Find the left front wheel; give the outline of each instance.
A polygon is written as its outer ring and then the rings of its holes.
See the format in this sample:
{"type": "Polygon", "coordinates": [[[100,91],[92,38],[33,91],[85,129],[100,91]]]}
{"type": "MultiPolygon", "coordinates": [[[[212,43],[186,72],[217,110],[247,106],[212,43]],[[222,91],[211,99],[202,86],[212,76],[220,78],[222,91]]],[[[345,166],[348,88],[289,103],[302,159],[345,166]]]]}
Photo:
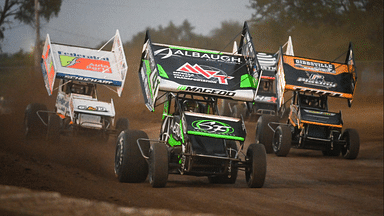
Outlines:
{"type": "Polygon", "coordinates": [[[344,158],[347,159],[356,159],[359,153],[360,144],[360,140],[358,132],[354,129],[347,129],[343,132],[342,136],[342,140],[343,138],[346,142],[345,146],[342,147],[341,152],[344,158]]]}
{"type": "Polygon", "coordinates": [[[151,145],[149,152],[149,181],[152,186],[152,187],[156,188],[165,187],[168,177],[168,149],[166,145],[161,143],[156,143],[151,145]]]}
{"type": "MultiPolygon", "coordinates": [[[[123,130],[119,135],[117,139],[115,155],[115,164],[114,168],[115,174],[120,182],[134,183],[143,182],[146,180],[148,173],[148,164],[146,160],[142,155],[138,145],[137,140],[140,138],[149,139],[146,133],[142,131],[138,130],[123,130]]],[[[148,140],[144,140],[139,141],[142,152],[148,155],[150,145],[148,140]]]]}
{"type": "Polygon", "coordinates": [[[248,161],[248,167],[246,167],[245,172],[246,181],[248,185],[248,187],[253,188],[261,188],[264,184],[265,179],[266,175],[266,151],[264,145],[260,144],[251,144],[248,148],[246,156],[246,160],[248,161]]]}
{"type": "Polygon", "coordinates": [[[276,129],[273,136],[273,140],[272,145],[274,153],[278,156],[285,157],[289,152],[291,147],[292,137],[291,131],[289,127],[290,126],[282,125],[281,125],[276,128],[276,129]]]}

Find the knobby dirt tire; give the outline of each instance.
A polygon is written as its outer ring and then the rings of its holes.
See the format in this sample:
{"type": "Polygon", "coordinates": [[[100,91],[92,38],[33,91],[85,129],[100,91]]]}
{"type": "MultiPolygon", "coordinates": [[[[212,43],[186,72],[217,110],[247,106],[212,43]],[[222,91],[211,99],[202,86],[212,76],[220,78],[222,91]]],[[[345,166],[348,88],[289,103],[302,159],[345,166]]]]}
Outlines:
{"type": "Polygon", "coordinates": [[[360,140],[358,132],[354,129],[347,129],[343,132],[342,136],[342,140],[343,138],[346,142],[346,146],[342,147],[341,153],[345,159],[356,159],[359,153],[360,145],[360,140]]]}
{"type": "Polygon", "coordinates": [[[285,157],[289,152],[291,147],[292,137],[291,131],[289,127],[290,126],[283,125],[279,125],[276,129],[273,138],[273,145],[272,143],[273,150],[276,155],[281,157],[285,157]]]}
{"type": "Polygon", "coordinates": [[[157,188],[165,187],[168,177],[168,149],[166,145],[161,143],[156,143],[152,145],[151,145],[149,153],[149,181],[152,187],[157,188]]]}
{"type": "MultiPolygon", "coordinates": [[[[143,182],[146,180],[148,173],[148,164],[146,160],[142,155],[139,148],[137,143],[137,139],[142,138],[149,139],[146,133],[142,131],[138,130],[126,130],[121,132],[117,138],[116,148],[115,155],[115,164],[114,171],[115,169],[115,174],[120,182],[135,183],[143,182]]],[[[150,146],[149,141],[144,141],[140,141],[140,145],[145,156],[148,156],[149,148],[150,146]]]]}
{"type": "Polygon", "coordinates": [[[269,153],[274,153],[272,145],[273,135],[273,130],[270,129],[268,125],[271,122],[279,122],[279,117],[277,116],[267,115],[264,115],[260,116],[257,122],[256,129],[256,143],[260,143],[264,145],[266,150],[266,153],[271,154],[269,153]]]}
{"type": "Polygon", "coordinates": [[[246,160],[248,161],[248,167],[246,167],[245,174],[247,184],[249,188],[260,188],[264,185],[266,174],[266,153],[264,145],[260,144],[251,144],[248,148],[246,156],[246,160]]]}

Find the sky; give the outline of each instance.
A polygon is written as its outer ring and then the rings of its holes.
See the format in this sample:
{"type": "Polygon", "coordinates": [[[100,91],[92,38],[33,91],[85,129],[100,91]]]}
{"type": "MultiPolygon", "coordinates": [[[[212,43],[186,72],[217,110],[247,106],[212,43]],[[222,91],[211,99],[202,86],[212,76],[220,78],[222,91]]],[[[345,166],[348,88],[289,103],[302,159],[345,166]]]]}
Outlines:
{"type": "MultiPolygon", "coordinates": [[[[194,27],[193,33],[208,36],[213,29],[220,28],[223,21],[235,21],[241,24],[250,19],[254,10],[247,8],[250,4],[248,0],[140,0],[63,0],[60,12],[57,17],[51,18],[50,22],[41,21],[41,39],[45,40],[46,35],[49,34],[51,41],[55,43],[61,43],[79,46],[94,47],[114,36],[117,29],[119,30],[122,41],[125,42],[131,40],[133,36],[149,27],[153,28],[164,27],[168,26],[171,21],[177,26],[181,25],[185,19],[194,27]]],[[[1,44],[3,53],[14,53],[22,49],[27,52],[32,51],[35,41],[35,32],[33,28],[27,25],[14,21],[12,28],[5,31],[5,37],[1,44]]],[[[0,5],[4,6],[4,0],[0,0],[0,5]]]]}

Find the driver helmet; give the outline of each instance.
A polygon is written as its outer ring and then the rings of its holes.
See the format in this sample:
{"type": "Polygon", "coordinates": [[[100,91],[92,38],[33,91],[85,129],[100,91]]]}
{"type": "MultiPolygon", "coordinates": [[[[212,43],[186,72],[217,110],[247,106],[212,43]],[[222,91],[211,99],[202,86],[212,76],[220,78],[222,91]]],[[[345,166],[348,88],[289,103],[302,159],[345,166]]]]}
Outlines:
{"type": "Polygon", "coordinates": [[[192,100],[186,100],[186,102],[185,100],[183,104],[184,110],[184,111],[197,112],[198,112],[199,106],[197,102],[192,100]]]}
{"type": "Polygon", "coordinates": [[[72,93],[80,94],[84,94],[85,92],[85,88],[84,86],[76,85],[72,85],[71,90],[72,93]]]}

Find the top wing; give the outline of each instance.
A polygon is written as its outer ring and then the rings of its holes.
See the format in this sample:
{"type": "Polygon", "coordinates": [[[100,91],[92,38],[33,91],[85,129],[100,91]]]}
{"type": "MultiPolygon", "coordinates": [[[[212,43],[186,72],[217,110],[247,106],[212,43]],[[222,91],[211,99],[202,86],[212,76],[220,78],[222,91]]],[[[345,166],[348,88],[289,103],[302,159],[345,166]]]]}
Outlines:
{"type": "Polygon", "coordinates": [[[244,101],[252,101],[254,97],[254,92],[257,84],[254,77],[254,71],[249,67],[248,62],[242,54],[235,54],[216,51],[169,45],[152,43],[148,32],[147,32],[143,48],[141,65],[139,71],[139,75],[146,106],[150,111],[154,111],[154,107],[158,91],[175,92],[185,92],[209,95],[244,101]]]}
{"type": "Polygon", "coordinates": [[[42,68],[45,84],[49,95],[51,95],[55,78],[73,80],[84,82],[113,86],[117,87],[117,92],[120,97],[121,95],[128,68],[123,48],[118,30],[113,38],[114,42],[112,46],[112,51],[105,51],[52,43],[51,42],[48,34],[45,44],[42,59],[42,68]]]}
{"type": "Polygon", "coordinates": [[[350,43],[348,54],[345,63],[337,63],[328,61],[285,55],[279,55],[278,68],[278,72],[284,73],[285,89],[287,90],[304,91],[308,91],[320,94],[324,94],[336,97],[346,98],[352,101],[357,80],[355,64],[352,47],[350,43]]]}

